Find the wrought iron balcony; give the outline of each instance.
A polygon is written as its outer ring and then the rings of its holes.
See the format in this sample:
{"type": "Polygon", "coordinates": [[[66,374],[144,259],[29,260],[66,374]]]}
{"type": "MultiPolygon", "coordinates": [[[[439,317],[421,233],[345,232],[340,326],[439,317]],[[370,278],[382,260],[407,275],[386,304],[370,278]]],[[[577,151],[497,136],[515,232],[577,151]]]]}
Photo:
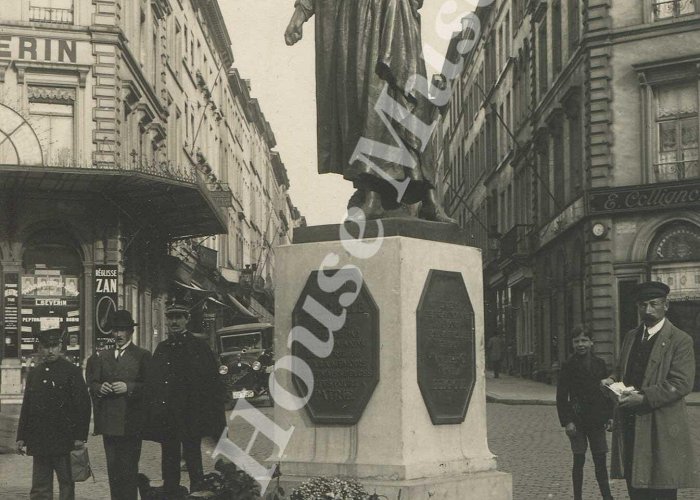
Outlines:
{"type": "Polygon", "coordinates": [[[514,226],[507,232],[503,236],[501,240],[500,259],[503,261],[527,257],[531,252],[530,237],[529,233],[532,226],[524,224],[519,224],[514,226]]]}
{"type": "Polygon", "coordinates": [[[658,0],[653,3],[654,20],[658,20],[689,15],[696,12],[695,0],[658,0]]]}
{"type": "Polygon", "coordinates": [[[73,24],[74,16],[73,9],[34,6],[30,4],[29,9],[29,21],[38,22],[60,24],[73,24]]]}

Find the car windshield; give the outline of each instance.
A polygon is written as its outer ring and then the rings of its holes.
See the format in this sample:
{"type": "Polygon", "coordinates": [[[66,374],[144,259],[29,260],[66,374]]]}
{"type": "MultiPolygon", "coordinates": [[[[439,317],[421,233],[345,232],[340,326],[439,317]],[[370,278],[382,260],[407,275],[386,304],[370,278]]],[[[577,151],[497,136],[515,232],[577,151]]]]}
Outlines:
{"type": "Polygon", "coordinates": [[[253,349],[261,349],[262,343],[262,337],[261,332],[253,332],[251,333],[241,333],[225,335],[220,335],[221,351],[222,353],[229,352],[239,352],[246,348],[246,351],[253,349]]]}

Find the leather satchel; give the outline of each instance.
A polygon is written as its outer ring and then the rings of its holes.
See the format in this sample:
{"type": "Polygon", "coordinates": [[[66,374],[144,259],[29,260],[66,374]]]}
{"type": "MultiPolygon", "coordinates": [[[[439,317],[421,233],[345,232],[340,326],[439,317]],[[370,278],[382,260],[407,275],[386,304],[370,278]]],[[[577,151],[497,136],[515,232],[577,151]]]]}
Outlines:
{"type": "Polygon", "coordinates": [[[94,481],[94,475],[91,468],[87,447],[85,446],[81,448],[70,451],[71,470],[72,480],[75,482],[80,482],[85,481],[92,476],[94,481]]]}

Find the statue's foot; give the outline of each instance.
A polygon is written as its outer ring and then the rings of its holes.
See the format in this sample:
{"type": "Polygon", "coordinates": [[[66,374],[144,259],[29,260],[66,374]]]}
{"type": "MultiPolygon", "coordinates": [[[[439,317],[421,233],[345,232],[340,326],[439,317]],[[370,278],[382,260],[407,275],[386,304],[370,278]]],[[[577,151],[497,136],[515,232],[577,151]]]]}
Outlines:
{"type": "Polygon", "coordinates": [[[420,219],[436,222],[453,224],[457,224],[457,220],[448,216],[441,207],[440,207],[429,200],[428,201],[424,201],[418,215],[420,219]]]}
{"type": "Polygon", "coordinates": [[[348,204],[349,210],[349,214],[346,220],[356,220],[363,217],[366,220],[378,219],[383,217],[385,213],[383,208],[380,194],[374,191],[357,191],[351,198],[348,204]],[[364,198],[360,204],[353,207],[360,210],[352,210],[353,206],[350,204],[353,202],[353,198],[358,199],[361,197],[357,193],[363,193],[364,198]]]}
{"type": "Polygon", "coordinates": [[[357,189],[351,196],[347,204],[347,208],[361,207],[364,201],[365,197],[365,193],[362,189],[357,189]]]}

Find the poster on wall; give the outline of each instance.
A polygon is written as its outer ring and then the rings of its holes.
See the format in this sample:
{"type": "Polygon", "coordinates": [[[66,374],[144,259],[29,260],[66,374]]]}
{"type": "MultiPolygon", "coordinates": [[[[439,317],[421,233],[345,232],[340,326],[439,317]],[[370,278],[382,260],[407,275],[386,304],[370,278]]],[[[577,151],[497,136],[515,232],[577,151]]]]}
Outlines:
{"type": "Polygon", "coordinates": [[[118,292],[118,265],[95,265],[94,281],[95,325],[95,342],[96,350],[101,350],[111,347],[114,342],[111,336],[111,331],[109,327],[109,319],[112,313],[117,310],[118,292]]]}
{"type": "Polygon", "coordinates": [[[3,354],[5,358],[17,358],[19,353],[18,344],[18,334],[19,314],[18,301],[19,295],[18,291],[19,277],[19,273],[5,273],[3,296],[4,315],[3,322],[4,328],[4,347],[3,354]]]}
{"type": "Polygon", "coordinates": [[[38,350],[37,340],[39,332],[47,329],[60,328],[64,331],[63,344],[66,357],[76,363],[80,363],[80,335],[75,335],[69,348],[68,331],[80,332],[80,315],[79,280],[77,276],[64,275],[62,271],[57,269],[50,269],[44,265],[37,265],[33,271],[18,278],[21,285],[21,339],[20,352],[25,364],[38,350]]]}

